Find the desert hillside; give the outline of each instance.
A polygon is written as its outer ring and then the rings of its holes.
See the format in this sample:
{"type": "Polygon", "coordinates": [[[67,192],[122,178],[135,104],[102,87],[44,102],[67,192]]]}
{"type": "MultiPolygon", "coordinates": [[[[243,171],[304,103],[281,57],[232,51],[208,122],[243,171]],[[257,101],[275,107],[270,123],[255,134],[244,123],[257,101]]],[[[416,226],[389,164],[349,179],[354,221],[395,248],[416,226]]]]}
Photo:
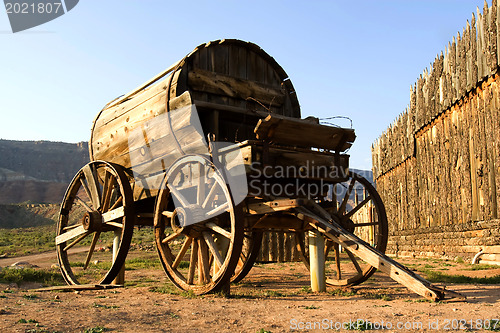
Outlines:
{"type": "Polygon", "coordinates": [[[74,144],[70,143],[43,141],[22,141],[0,140],[0,204],[9,204],[25,202],[42,203],[59,203],[69,182],[78,170],[89,161],[88,152],[86,141],[74,144]]]}

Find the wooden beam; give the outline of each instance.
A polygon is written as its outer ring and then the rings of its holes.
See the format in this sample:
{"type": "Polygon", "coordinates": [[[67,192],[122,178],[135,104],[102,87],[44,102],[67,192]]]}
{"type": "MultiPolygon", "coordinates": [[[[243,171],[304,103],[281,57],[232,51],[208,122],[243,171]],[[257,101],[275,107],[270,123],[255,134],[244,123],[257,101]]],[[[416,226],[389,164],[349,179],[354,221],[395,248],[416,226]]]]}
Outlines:
{"type": "Polygon", "coordinates": [[[264,119],[260,119],[254,131],[258,139],[295,146],[320,148],[338,151],[343,151],[350,147],[354,141],[356,136],[353,129],[348,129],[323,125],[300,119],[276,117],[273,115],[269,115],[264,119]]]}
{"type": "Polygon", "coordinates": [[[271,86],[253,81],[245,80],[231,76],[200,69],[194,69],[189,72],[188,77],[189,86],[193,89],[199,91],[246,100],[249,98],[256,100],[262,103],[266,106],[275,106],[283,104],[285,97],[284,92],[271,86]]]}

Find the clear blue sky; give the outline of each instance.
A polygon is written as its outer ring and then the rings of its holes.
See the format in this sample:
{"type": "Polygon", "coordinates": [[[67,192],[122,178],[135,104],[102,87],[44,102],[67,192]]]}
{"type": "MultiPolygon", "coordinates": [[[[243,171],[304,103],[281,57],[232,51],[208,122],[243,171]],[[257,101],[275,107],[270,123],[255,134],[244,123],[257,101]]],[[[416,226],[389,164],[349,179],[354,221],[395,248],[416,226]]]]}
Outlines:
{"type": "MultiPolygon", "coordinates": [[[[89,140],[92,119],[107,102],[131,90],[171,65],[200,44],[215,39],[236,38],[257,43],[278,61],[289,75],[297,91],[303,117],[310,115],[325,117],[341,115],[350,117],[358,137],[350,151],[352,168],[371,169],[371,144],[404,109],[409,102],[410,85],[445,47],[454,35],[463,28],[478,5],[482,9],[483,0],[365,1],[226,1],[94,0],[82,0],[75,8],[62,17],[24,32],[12,34],[6,13],[0,9],[0,138],[16,140],[44,140],[74,142],[89,140]]],[[[350,126],[347,121],[339,121],[339,125],[350,126]]]]}

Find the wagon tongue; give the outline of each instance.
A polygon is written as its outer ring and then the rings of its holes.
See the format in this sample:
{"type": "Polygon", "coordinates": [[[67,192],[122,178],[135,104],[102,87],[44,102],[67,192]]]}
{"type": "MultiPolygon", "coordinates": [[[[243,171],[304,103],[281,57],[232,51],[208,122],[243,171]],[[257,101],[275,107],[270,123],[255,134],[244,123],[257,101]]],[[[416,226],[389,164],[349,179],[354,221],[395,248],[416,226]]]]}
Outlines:
{"type": "Polygon", "coordinates": [[[341,226],[339,221],[333,216],[319,205],[313,201],[309,200],[306,205],[295,208],[298,217],[309,222],[310,226],[319,231],[327,237],[339,244],[372,266],[387,274],[394,280],[398,282],[414,292],[432,301],[455,300],[465,300],[465,296],[453,291],[447,290],[443,287],[434,285],[429,282],[406,267],[373,248],[367,243],[356,236],[341,226]]]}

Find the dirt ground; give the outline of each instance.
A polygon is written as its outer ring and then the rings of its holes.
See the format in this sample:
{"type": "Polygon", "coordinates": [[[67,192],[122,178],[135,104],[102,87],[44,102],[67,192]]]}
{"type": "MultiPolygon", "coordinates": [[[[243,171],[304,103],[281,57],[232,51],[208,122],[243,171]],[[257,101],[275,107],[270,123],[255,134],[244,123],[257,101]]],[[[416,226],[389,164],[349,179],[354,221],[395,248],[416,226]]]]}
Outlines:
{"type": "MultiPolygon", "coordinates": [[[[127,287],[109,290],[69,292],[56,291],[44,292],[35,292],[28,290],[40,286],[32,284],[22,285],[0,285],[0,332],[212,332],[300,332],[348,331],[374,328],[385,332],[412,331],[439,332],[452,330],[472,332],[487,331],[480,327],[491,325],[500,331],[500,323],[493,319],[500,318],[500,285],[448,285],[448,289],[456,290],[468,297],[466,302],[431,303],[378,273],[362,285],[340,292],[330,287],[326,293],[312,293],[309,289],[308,272],[302,263],[257,264],[243,281],[231,287],[231,297],[216,295],[194,296],[176,291],[160,268],[126,271],[127,287]]],[[[0,259],[0,266],[7,266],[17,261],[28,261],[43,268],[49,267],[56,262],[54,252],[29,257],[0,259]]],[[[473,271],[462,269],[460,265],[447,265],[445,273],[482,277],[500,275],[500,269],[473,271]]],[[[413,259],[401,261],[412,266],[429,263],[413,259]]]]}

